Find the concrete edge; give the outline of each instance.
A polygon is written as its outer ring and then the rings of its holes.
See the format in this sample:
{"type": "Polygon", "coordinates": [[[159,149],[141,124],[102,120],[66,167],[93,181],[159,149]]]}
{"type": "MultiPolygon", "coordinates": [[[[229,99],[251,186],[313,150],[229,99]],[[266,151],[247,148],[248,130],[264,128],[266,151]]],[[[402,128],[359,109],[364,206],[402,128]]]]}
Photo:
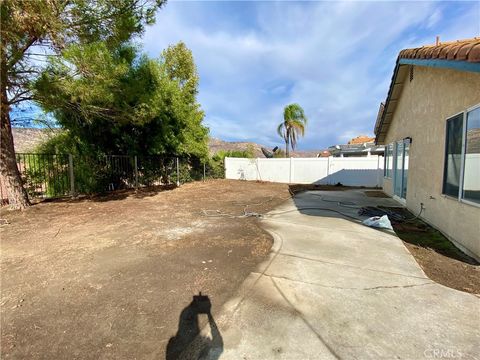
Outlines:
{"type": "Polygon", "coordinates": [[[236,295],[222,305],[220,312],[220,316],[217,320],[218,323],[227,328],[229,327],[229,322],[240,307],[243,301],[248,298],[251,293],[258,282],[268,269],[280,251],[284,240],[276,233],[262,226],[261,226],[263,230],[267,231],[273,238],[273,244],[266,259],[257,265],[254,271],[251,272],[236,291],[236,295]]]}

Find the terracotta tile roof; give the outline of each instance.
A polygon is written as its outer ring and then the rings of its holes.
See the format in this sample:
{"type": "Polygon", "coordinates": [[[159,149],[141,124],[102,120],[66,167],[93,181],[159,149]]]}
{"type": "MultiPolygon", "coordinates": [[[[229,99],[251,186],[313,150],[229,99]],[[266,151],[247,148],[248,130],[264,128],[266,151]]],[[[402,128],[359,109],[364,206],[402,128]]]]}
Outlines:
{"type": "Polygon", "coordinates": [[[349,145],[358,144],[370,143],[374,141],[375,139],[374,137],[364,136],[366,135],[361,135],[351,139],[348,143],[349,145]]]}
{"type": "Polygon", "coordinates": [[[428,59],[451,60],[474,62],[480,62],[480,37],[476,37],[471,39],[453,41],[451,42],[441,42],[436,45],[429,45],[416,48],[402,50],[399,54],[399,58],[412,59],[428,59]]]}
{"type": "Polygon", "coordinates": [[[476,37],[469,39],[452,41],[450,42],[439,42],[437,44],[402,50],[398,55],[386,101],[380,105],[374,129],[376,137],[375,142],[381,145],[385,140],[386,134],[393,117],[397,104],[402,92],[404,80],[408,75],[410,65],[431,66],[439,68],[450,68],[462,71],[467,71],[480,72],[480,37],[476,37]]]}

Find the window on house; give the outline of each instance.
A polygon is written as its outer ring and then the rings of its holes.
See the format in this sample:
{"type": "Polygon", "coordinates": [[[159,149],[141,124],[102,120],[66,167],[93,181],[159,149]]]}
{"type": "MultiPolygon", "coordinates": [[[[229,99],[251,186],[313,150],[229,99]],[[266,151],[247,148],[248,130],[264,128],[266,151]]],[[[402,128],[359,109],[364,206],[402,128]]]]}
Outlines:
{"type": "Polygon", "coordinates": [[[460,114],[447,120],[446,137],[446,148],[445,159],[444,174],[443,193],[451,196],[458,197],[460,180],[462,148],[463,124],[463,114],[460,114]]]}
{"type": "Polygon", "coordinates": [[[480,204],[480,105],[475,108],[448,119],[446,125],[446,143],[443,187],[443,193],[450,196],[480,204]]]}
{"type": "Polygon", "coordinates": [[[466,123],[465,146],[464,172],[463,181],[462,198],[473,202],[480,203],[480,107],[479,107],[467,113],[466,123]]]}
{"type": "Polygon", "coordinates": [[[389,144],[385,147],[384,164],[384,176],[388,178],[392,178],[393,160],[393,144],[389,144]]]}

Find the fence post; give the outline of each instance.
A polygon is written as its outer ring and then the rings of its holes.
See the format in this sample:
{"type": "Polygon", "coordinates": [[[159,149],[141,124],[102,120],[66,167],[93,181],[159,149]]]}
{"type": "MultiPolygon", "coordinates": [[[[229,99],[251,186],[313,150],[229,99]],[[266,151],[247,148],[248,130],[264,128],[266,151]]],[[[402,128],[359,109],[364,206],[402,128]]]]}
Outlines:
{"type": "Polygon", "coordinates": [[[134,159],[134,163],[135,179],[135,189],[138,189],[138,166],[137,157],[135,154],[134,159]]]}
{"type": "Polygon", "coordinates": [[[179,159],[180,158],[176,157],[176,164],[177,180],[177,186],[180,186],[180,178],[179,163],[179,159]]]}
{"type": "Polygon", "coordinates": [[[291,156],[289,159],[289,183],[292,183],[293,177],[293,160],[292,162],[293,158],[291,156]]]}
{"type": "Polygon", "coordinates": [[[203,163],[203,181],[205,181],[206,175],[206,165],[207,164],[203,163]]]}
{"type": "Polygon", "coordinates": [[[73,160],[73,156],[72,154],[68,154],[69,162],[69,168],[70,186],[70,192],[72,197],[75,197],[75,184],[74,175],[73,160]]]}

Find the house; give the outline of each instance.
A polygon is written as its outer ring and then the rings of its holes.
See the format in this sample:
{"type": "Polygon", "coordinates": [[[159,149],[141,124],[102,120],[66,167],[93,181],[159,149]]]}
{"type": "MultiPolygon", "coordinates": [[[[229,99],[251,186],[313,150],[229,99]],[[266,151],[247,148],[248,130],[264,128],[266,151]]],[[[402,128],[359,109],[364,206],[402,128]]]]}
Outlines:
{"type": "Polygon", "coordinates": [[[383,188],[385,192],[404,204],[411,211],[440,231],[467,254],[480,260],[480,38],[441,43],[401,51],[398,56],[386,101],[381,107],[375,126],[376,144],[385,145],[385,160],[383,188]]]}
{"type": "Polygon", "coordinates": [[[326,157],[330,157],[331,155],[330,151],[326,150],[325,150],[321,151],[321,152],[317,154],[317,158],[321,157],[322,158],[326,157]]]}
{"type": "Polygon", "coordinates": [[[384,145],[375,145],[375,139],[367,136],[362,135],[357,137],[350,140],[347,144],[343,145],[334,145],[329,147],[328,150],[332,156],[337,157],[367,157],[373,155],[379,155],[383,156],[384,152],[384,145]]]}
{"type": "Polygon", "coordinates": [[[350,140],[347,144],[350,145],[359,144],[370,143],[374,143],[375,139],[374,137],[364,136],[366,135],[360,135],[350,140]]]}

